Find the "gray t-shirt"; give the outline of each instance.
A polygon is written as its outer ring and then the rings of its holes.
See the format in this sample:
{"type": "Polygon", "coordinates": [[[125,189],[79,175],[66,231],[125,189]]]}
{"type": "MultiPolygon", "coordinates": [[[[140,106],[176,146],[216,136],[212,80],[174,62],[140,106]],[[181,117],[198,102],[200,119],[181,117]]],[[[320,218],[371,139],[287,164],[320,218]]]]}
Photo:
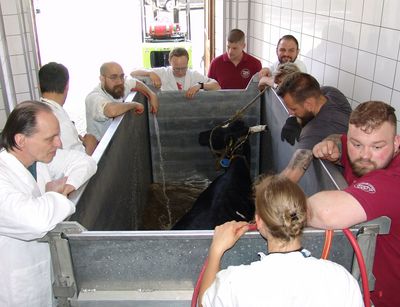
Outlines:
{"type": "Polygon", "coordinates": [[[302,129],[297,146],[300,149],[312,149],[314,145],[321,141],[328,136],[332,134],[340,134],[347,133],[350,113],[353,111],[346,97],[336,88],[328,86],[322,86],[321,90],[323,94],[327,99],[327,101],[321,108],[318,114],[309,122],[302,129]]]}

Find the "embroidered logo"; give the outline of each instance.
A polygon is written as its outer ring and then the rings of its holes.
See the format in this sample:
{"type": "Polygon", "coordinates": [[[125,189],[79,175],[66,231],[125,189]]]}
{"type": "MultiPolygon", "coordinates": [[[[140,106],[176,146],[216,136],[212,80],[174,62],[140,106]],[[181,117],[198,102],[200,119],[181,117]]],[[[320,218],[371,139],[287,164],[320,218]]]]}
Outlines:
{"type": "Polygon", "coordinates": [[[355,188],[362,190],[368,193],[372,194],[376,193],[375,187],[372,184],[364,182],[362,182],[354,185],[355,188]]]}
{"type": "Polygon", "coordinates": [[[241,74],[242,78],[246,79],[250,77],[250,70],[246,68],[241,70],[241,74]]]}

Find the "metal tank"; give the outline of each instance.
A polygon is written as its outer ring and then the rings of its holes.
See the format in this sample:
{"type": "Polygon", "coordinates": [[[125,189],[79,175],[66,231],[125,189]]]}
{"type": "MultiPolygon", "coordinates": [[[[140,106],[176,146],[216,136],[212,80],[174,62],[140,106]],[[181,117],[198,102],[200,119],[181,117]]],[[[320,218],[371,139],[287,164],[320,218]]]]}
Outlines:
{"type": "MultiPolygon", "coordinates": [[[[205,259],[212,236],[212,231],[195,231],[143,230],[143,218],[148,208],[148,189],[153,183],[180,182],[194,177],[207,180],[213,180],[219,173],[215,169],[215,160],[208,148],[199,146],[197,140],[199,131],[210,129],[229,118],[258,95],[256,76],[246,90],[226,90],[214,92],[199,92],[193,100],[187,100],[182,92],[159,92],[160,108],[157,118],[152,115],[137,116],[130,113],[115,119],[96,150],[94,157],[98,162],[98,171],[86,186],[76,192],[73,198],[77,205],[76,213],[66,222],[61,223],[45,237],[51,249],[55,281],[53,289],[60,306],[189,306],[194,286],[205,259]]],[[[280,139],[281,128],[287,117],[287,110],[271,88],[246,110],[244,118],[249,125],[268,124],[269,131],[262,134],[251,136],[251,172],[253,176],[266,172],[279,172],[287,165],[295,148],[280,139]]],[[[322,189],[337,189],[345,186],[345,182],[339,171],[329,163],[314,161],[300,183],[308,196],[322,189]]],[[[357,237],[367,263],[370,289],[374,286],[372,267],[377,233],[388,233],[391,221],[384,218],[366,224],[354,226],[351,230],[357,237]]],[[[265,251],[266,243],[257,232],[252,232],[244,235],[235,246],[224,255],[222,267],[255,261],[259,251],[265,251]]],[[[335,231],[330,255],[330,259],[345,266],[358,279],[359,274],[353,251],[342,231],[335,231]]],[[[324,242],[324,231],[307,228],[304,234],[304,247],[308,249],[318,258],[321,254],[324,242]]],[[[144,96],[136,95],[133,99],[146,103],[144,96]]],[[[169,215],[161,211],[165,219],[169,215]]]]}

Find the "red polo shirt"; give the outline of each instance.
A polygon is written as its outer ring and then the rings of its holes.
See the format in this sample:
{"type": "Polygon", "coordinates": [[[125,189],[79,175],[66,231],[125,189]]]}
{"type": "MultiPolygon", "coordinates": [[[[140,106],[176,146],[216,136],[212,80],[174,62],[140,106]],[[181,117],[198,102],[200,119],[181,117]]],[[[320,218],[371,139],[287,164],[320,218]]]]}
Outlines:
{"type": "Polygon", "coordinates": [[[222,89],[245,89],[253,76],[253,75],[261,70],[262,66],[260,61],[254,57],[248,54],[243,51],[243,55],[242,59],[239,64],[235,66],[228,57],[226,51],[224,54],[217,57],[211,62],[208,73],[208,77],[217,80],[222,89]]]}
{"type": "MultiPolygon", "coordinates": [[[[371,220],[381,216],[388,216],[391,220],[391,228],[389,234],[385,235],[378,235],[373,268],[373,273],[376,278],[375,289],[371,294],[371,298],[376,307],[389,307],[400,306],[400,296],[399,292],[400,286],[400,197],[400,154],[396,155],[386,168],[372,171],[360,177],[356,177],[353,173],[347,154],[342,155],[341,162],[344,167],[344,176],[349,186],[344,190],[356,198],[363,208],[367,216],[367,220],[371,220]]],[[[347,153],[347,138],[344,134],[341,139],[342,145],[342,152],[347,153]]]]}

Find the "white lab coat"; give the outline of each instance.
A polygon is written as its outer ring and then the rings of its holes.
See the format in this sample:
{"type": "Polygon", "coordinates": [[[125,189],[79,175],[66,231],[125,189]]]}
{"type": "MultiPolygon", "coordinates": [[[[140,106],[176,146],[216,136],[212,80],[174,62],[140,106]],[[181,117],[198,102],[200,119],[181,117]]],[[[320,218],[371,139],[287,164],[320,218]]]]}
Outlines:
{"type": "Polygon", "coordinates": [[[67,182],[77,188],[89,179],[96,171],[97,167],[95,162],[92,158],[81,152],[58,150],[56,155],[51,164],[37,163],[37,183],[25,167],[11,154],[1,149],[0,154],[0,300],[0,306],[18,306],[41,307],[53,305],[50,253],[48,243],[36,241],[75,211],[75,205],[61,194],[54,192],[45,192],[45,186],[46,182],[64,175],[69,177],[67,182]]]}

